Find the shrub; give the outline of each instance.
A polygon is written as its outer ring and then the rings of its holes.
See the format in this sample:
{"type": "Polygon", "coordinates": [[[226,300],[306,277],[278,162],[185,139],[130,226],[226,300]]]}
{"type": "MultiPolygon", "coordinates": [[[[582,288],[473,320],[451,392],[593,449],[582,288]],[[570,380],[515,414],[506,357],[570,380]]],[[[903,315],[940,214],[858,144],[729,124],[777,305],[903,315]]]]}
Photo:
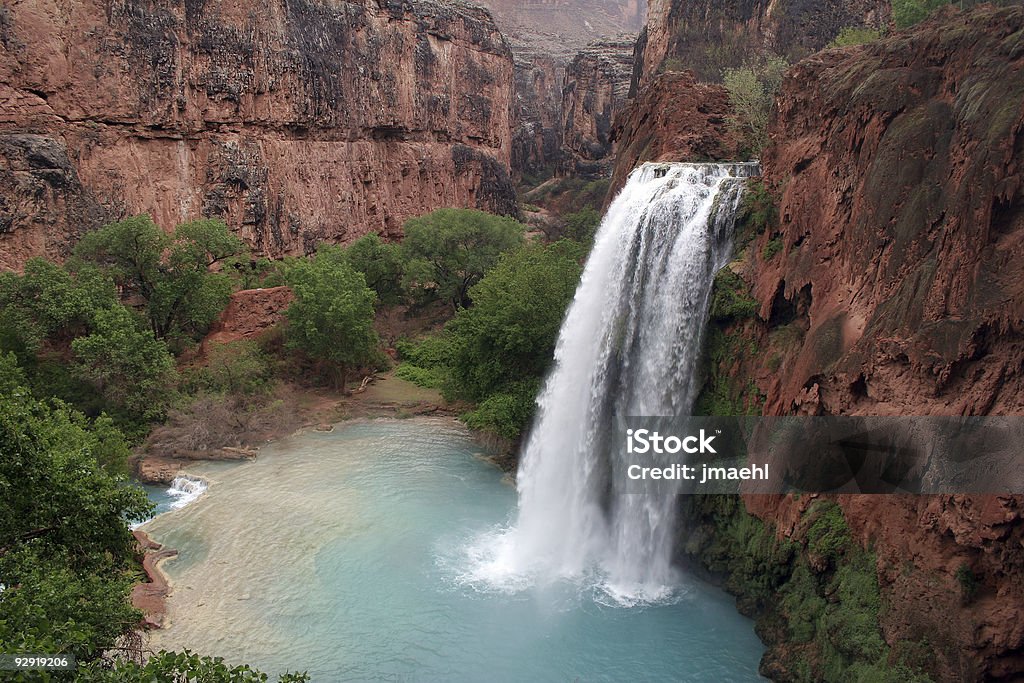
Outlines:
{"type": "Polygon", "coordinates": [[[757,301],[749,295],[749,286],[740,276],[729,268],[725,268],[716,275],[713,285],[710,316],[713,321],[724,322],[752,317],[756,315],[760,307],[757,301]]]}
{"type": "Polygon", "coordinates": [[[853,26],[843,28],[837,36],[830,42],[829,47],[834,48],[859,45],[876,41],[882,37],[882,32],[871,27],[853,26]]]}
{"type": "Polygon", "coordinates": [[[223,393],[243,395],[252,395],[266,392],[272,387],[274,372],[272,360],[260,347],[256,342],[242,340],[225,344],[211,344],[207,349],[206,364],[193,370],[187,380],[187,388],[193,393],[223,393]]]}
{"type": "Polygon", "coordinates": [[[783,243],[781,237],[776,236],[769,240],[765,245],[762,251],[762,258],[766,261],[770,261],[783,250],[783,243]]]}
{"type": "Polygon", "coordinates": [[[724,83],[729,95],[732,112],[729,118],[729,126],[743,141],[748,153],[755,156],[759,155],[769,142],[769,126],[774,112],[776,96],[781,87],[783,75],[790,65],[784,60],[776,56],[755,65],[732,69],[727,69],[724,73],[724,83]]]}

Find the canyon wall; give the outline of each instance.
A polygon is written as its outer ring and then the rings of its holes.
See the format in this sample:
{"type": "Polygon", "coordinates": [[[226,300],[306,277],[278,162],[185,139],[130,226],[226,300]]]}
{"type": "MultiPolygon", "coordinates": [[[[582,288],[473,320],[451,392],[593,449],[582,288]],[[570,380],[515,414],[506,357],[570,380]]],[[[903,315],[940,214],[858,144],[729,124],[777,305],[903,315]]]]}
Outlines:
{"type": "MultiPolygon", "coordinates": [[[[731,397],[771,415],[1024,415],[1024,10],[984,7],[965,14],[949,8],[918,27],[866,45],[821,52],[797,64],[786,76],[771,145],[763,157],[766,190],[777,206],[777,218],[767,220],[732,269],[747,283],[760,313],[727,326],[721,338],[740,352],[719,358],[711,373],[729,379],[731,397]]],[[[874,554],[884,608],[877,615],[888,644],[927,643],[923,667],[938,680],[1017,680],[1024,675],[1024,498],[1012,496],[839,496],[836,500],[855,539],[874,554]]],[[[800,540],[817,496],[749,497],[744,500],[749,511],[771,525],[781,537],[800,540]]],[[[770,654],[772,676],[785,680],[794,672],[776,650],[770,654]]]]}
{"type": "Polygon", "coordinates": [[[150,0],[81,1],[33,0],[0,7],[0,268],[16,268],[34,254],[61,258],[82,232],[129,213],[148,212],[164,227],[201,216],[221,216],[260,253],[274,256],[311,251],[319,241],[345,241],[373,230],[394,238],[407,218],[444,206],[468,206],[506,214],[518,211],[509,173],[513,111],[513,63],[510,49],[485,10],[464,4],[424,0],[419,2],[279,0],[254,5],[236,0],[161,3],[150,0]]]}
{"type": "Polygon", "coordinates": [[[640,40],[636,72],[636,86],[642,86],[662,70],[688,69],[694,71],[701,81],[719,81],[723,71],[765,55],[777,55],[794,62],[825,47],[843,28],[864,26],[879,29],[890,26],[892,3],[888,0],[651,0],[647,26],[640,40]]]}
{"type": "MultiPolygon", "coordinates": [[[[628,86],[631,68],[632,43],[643,24],[646,12],[646,0],[483,0],[483,4],[492,10],[500,28],[511,44],[516,60],[515,128],[513,132],[512,167],[516,177],[531,185],[556,173],[573,175],[576,160],[582,160],[587,176],[597,170],[588,162],[606,159],[611,151],[607,139],[607,104],[612,100],[614,110],[628,86]],[[622,64],[624,59],[630,60],[624,71],[622,64]]],[[[605,163],[601,168],[606,176],[610,166],[605,163]]]]}
{"type": "Polygon", "coordinates": [[[635,39],[595,41],[579,52],[567,66],[561,105],[561,144],[560,175],[577,176],[591,179],[611,176],[613,164],[611,135],[613,118],[626,104],[632,71],[635,39]]]}

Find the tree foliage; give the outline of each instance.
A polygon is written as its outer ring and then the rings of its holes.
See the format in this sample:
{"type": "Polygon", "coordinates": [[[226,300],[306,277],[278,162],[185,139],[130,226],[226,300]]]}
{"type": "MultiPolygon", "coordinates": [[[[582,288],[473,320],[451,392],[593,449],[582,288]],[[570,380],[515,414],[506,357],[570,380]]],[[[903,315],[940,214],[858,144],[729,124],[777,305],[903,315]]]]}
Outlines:
{"type": "Polygon", "coordinates": [[[123,478],[106,470],[100,463],[111,460],[124,445],[110,434],[110,424],[94,430],[83,416],[58,403],[51,404],[33,399],[10,354],[0,359],[0,585],[0,651],[74,653],[81,661],[96,658],[137,621],[139,615],[128,603],[134,540],[126,523],[143,518],[151,509],[142,490],[124,485],[123,478]]]}
{"type": "Polygon", "coordinates": [[[33,258],[26,263],[23,274],[0,273],[0,351],[15,352],[23,363],[40,351],[45,339],[67,340],[86,332],[92,325],[96,312],[118,304],[117,292],[112,280],[96,268],[84,267],[74,274],[55,264],[39,258],[33,258]]]}
{"type": "Polygon", "coordinates": [[[298,263],[288,272],[288,282],[295,294],[295,300],[287,311],[287,342],[289,347],[302,352],[324,365],[333,372],[335,385],[344,388],[348,371],[353,366],[370,363],[375,360],[378,338],[373,326],[375,293],[366,286],[365,277],[350,266],[343,251],[335,248],[324,248],[312,259],[298,263]]]}
{"type": "Polygon", "coordinates": [[[402,246],[405,268],[404,287],[420,300],[435,298],[449,302],[456,308],[468,307],[471,302],[470,290],[498,260],[501,254],[522,245],[525,226],[510,218],[496,216],[475,210],[463,209],[440,209],[422,217],[411,219],[405,224],[405,239],[402,246]]]}
{"type": "Polygon", "coordinates": [[[405,377],[439,386],[449,398],[471,401],[478,406],[464,417],[471,427],[491,432],[515,440],[533,416],[536,393],[552,361],[561,323],[578,284],[585,248],[578,243],[563,241],[549,246],[529,245],[504,255],[496,266],[469,292],[474,306],[460,311],[440,335],[428,338],[417,345],[400,344],[405,377]]]}
{"type": "Polygon", "coordinates": [[[173,359],[164,342],[156,338],[143,327],[137,316],[123,306],[113,306],[96,313],[93,328],[90,334],[76,339],[70,344],[76,360],[72,370],[78,377],[90,383],[103,398],[106,405],[139,423],[151,422],[162,418],[173,397],[176,373],[173,359]]]}
{"type": "Polygon", "coordinates": [[[352,243],[345,251],[345,256],[351,268],[364,276],[367,286],[376,293],[378,302],[383,305],[394,305],[401,301],[403,294],[402,281],[403,271],[402,250],[399,245],[385,242],[375,233],[364,236],[352,243]]]}
{"type": "Polygon", "coordinates": [[[778,57],[771,57],[755,65],[732,69],[727,69],[724,74],[724,83],[729,95],[732,112],[729,118],[729,126],[742,140],[747,152],[755,156],[760,154],[769,142],[769,127],[774,113],[776,97],[781,87],[783,76],[788,67],[787,61],[778,57]]]}
{"type": "Polygon", "coordinates": [[[165,233],[147,216],[142,215],[106,226],[84,236],[73,252],[78,259],[104,267],[121,287],[143,299],[152,331],[159,338],[200,338],[226,305],[233,287],[232,277],[213,271],[214,266],[239,256],[245,251],[242,241],[230,232],[223,222],[216,220],[200,220],[178,226],[172,236],[165,233]]]}
{"type": "MultiPolygon", "coordinates": [[[[163,651],[152,657],[144,664],[120,660],[110,667],[92,665],[78,672],[78,680],[85,683],[126,683],[130,681],[150,681],[164,683],[264,683],[270,679],[266,674],[247,665],[229,666],[220,658],[200,656],[186,650],[180,653],[163,651]]],[[[309,680],[308,675],[299,673],[284,673],[277,678],[278,683],[302,683],[309,680]]]]}

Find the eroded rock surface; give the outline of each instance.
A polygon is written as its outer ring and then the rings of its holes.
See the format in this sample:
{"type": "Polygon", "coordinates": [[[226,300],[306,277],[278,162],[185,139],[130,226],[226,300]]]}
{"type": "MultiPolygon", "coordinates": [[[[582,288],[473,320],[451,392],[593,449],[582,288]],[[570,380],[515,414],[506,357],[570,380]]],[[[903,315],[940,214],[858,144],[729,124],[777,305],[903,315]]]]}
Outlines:
{"type": "MultiPolygon", "coordinates": [[[[1024,415],[1024,9],[988,8],[962,14],[949,10],[918,28],[869,45],[823,52],[799,63],[786,78],[772,144],[764,158],[767,184],[779,201],[779,224],[754,242],[744,272],[761,307],[760,359],[733,369],[742,383],[755,378],[768,414],[938,415],[1024,415]],[[768,258],[770,241],[782,248],[768,258]]],[[[838,500],[850,528],[865,548],[873,549],[886,606],[879,617],[888,642],[927,640],[932,653],[928,667],[942,680],[1017,680],[1024,672],[1024,502],[1018,496],[841,496],[838,500]],[[964,599],[963,573],[978,583],[970,599],[964,599]]],[[[809,498],[746,498],[747,509],[790,535],[809,498]]]]}
{"type": "Polygon", "coordinates": [[[454,0],[391,3],[374,0],[341,3],[307,0],[253,4],[232,0],[216,3],[127,0],[62,3],[51,0],[32,0],[4,7],[0,31],[0,163],[0,267],[16,268],[30,255],[62,256],[79,233],[127,213],[148,212],[164,227],[201,216],[221,216],[260,253],[274,256],[311,251],[319,241],[344,241],[373,230],[397,237],[406,218],[443,206],[471,206],[505,214],[517,211],[509,171],[513,106],[513,63],[509,48],[486,10],[454,0]]]}

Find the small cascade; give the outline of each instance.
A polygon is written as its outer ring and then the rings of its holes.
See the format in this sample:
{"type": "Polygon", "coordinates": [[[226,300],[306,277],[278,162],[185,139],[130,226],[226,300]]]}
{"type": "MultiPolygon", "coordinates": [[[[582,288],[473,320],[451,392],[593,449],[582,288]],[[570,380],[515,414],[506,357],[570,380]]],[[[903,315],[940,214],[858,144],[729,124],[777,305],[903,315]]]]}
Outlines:
{"type": "Polygon", "coordinates": [[[553,370],[539,398],[539,411],[523,451],[518,479],[519,507],[515,525],[470,549],[474,565],[468,580],[511,589],[562,579],[594,581],[620,605],[663,600],[673,593],[674,578],[670,561],[676,514],[675,496],[667,495],[662,481],[656,493],[623,495],[621,451],[608,442],[615,419],[630,416],[689,415],[698,390],[697,369],[714,276],[730,259],[734,225],[746,178],[758,174],[757,164],[646,164],[635,170],[604,218],[574,300],[561,329],[553,370]]]}
{"type": "Polygon", "coordinates": [[[186,506],[201,496],[207,489],[207,484],[204,480],[186,475],[179,475],[173,479],[169,488],[166,494],[174,500],[170,505],[170,509],[178,509],[186,506]]]}

